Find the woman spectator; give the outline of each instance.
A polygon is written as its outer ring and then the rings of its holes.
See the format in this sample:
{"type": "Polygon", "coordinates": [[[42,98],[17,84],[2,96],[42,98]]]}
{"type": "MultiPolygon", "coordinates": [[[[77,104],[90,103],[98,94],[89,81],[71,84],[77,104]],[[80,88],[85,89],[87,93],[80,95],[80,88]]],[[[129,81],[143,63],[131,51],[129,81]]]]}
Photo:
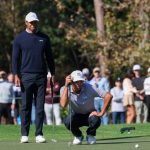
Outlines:
{"type": "Polygon", "coordinates": [[[125,109],[123,105],[123,93],[121,79],[119,78],[117,78],[115,82],[115,87],[112,88],[110,92],[113,96],[111,108],[112,112],[112,123],[114,124],[121,123],[121,124],[125,123],[125,109]]]}
{"type": "Polygon", "coordinates": [[[44,111],[45,109],[46,121],[47,125],[52,125],[54,122],[53,123],[54,119],[51,118],[55,117],[55,123],[57,125],[61,125],[60,109],[59,100],[59,96],[58,96],[60,88],[60,86],[58,82],[55,82],[53,88],[54,89],[51,89],[50,80],[51,75],[50,72],[49,72],[47,76],[47,81],[48,79],[47,84],[46,95],[45,100],[44,111]]]}
{"type": "Polygon", "coordinates": [[[123,90],[124,94],[123,99],[123,103],[127,110],[126,111],[126,120],[127,124],[129,124],[133,123],[135,116],[136,116],[134,102],[134,93],[138,93],[138,92],[135,87],[133,87],[132,83],[132,79],[134,76],[133,72],[132,71],[128,71],[123,81],[123,90]]]}

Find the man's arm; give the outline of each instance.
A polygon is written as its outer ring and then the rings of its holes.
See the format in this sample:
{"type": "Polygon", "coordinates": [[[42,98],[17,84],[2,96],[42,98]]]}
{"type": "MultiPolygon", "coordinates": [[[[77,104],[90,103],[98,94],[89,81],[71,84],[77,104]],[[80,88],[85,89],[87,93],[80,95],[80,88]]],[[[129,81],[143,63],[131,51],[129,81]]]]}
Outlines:
{"type": "Polygon", "coordinates": [[[61,88],[63,88],[62,91],[63,89],[60,99],[60,106],[64,108],[65,107],[67,106],[69,100],[68,99],[68,88],[69,87],[65,86],[61,88]]]}
{"type": "Polygon", "coordinates": [[[20,61],[21,57],[20,59],[21,55],[20,46],[19,47],[18,41],[19,40],[15,39],[13,45],[12,60],[12,69],[13,73],[15,76],[15,84],[16,86],[20,86],[20,80],[19,76],[20,72],[20,61]]]}
{"type": "Polygon", "coordinates": [[[89,115],[91,116],[95,115],[99,117],[103,116],[104,114],[107,110],[113,97],[109,92],[107,92],[104,97],[104,105],[101,111],[102,112],[98,112],[94,111],[89,115]]]}
{"type": "Polygon", "coordinates": [[[52,78],[55,74],[55,65],[52,52],[51,48],[50,39],[47,37],[46,47],[45,52],[47,63],[50,70],[50,72],[52,76],[52,78]]]}
{"type": "MultiPolygon", "coordinates": [[[[63,88],[62,90],[61,88],[60,95],[61,95],[60,100],[60,104],[62,107],[66,107],[69,101],[68,92],[68,86],[72,83],[71,76],[72,75],[68,75],[65,80],[65,84],[63,88]]],[[[69,92],[69,94],[70,94],[70,93],[69,92]]]]}

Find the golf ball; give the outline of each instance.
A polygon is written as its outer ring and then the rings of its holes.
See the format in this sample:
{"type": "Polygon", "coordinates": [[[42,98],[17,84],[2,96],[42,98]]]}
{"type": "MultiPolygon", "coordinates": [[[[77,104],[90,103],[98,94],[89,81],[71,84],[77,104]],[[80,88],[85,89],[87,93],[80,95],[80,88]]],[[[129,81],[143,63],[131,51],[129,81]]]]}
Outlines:
{"type": "Polygon", "coordinates": [[[138,148],[139,146],[139,144],[135,144],[135,148],[138,148]]]}

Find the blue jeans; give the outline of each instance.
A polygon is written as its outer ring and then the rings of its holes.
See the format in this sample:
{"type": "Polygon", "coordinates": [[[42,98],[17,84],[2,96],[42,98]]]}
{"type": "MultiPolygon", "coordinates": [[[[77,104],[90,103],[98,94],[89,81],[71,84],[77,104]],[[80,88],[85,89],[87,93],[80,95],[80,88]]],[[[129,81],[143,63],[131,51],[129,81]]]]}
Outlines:
{"type": "MultiPolygon", "coordinates": [[[[94,99],[94,105],[97,112],[100,112],[102,109],[104,105],[104,100],[101,98],[98,97],[94,99]]],[[[106,125],[107,125],[109,120],[108,117],[108,113],[106,112],[101,118],[101,124],[106,125]]]]}
{"type": "Polygon", "coordinates": [[[125,112],[112,112],[112,123],[114,124],[121,123],[121,124],[125,123],[125,112]]]}

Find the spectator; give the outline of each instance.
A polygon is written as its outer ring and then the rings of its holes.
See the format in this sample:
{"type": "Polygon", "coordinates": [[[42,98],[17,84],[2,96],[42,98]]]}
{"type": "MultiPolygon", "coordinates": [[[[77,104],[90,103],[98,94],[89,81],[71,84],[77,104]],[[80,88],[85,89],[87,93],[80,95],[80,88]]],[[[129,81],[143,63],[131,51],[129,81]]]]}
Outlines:
{"type": "Polygon", "coordinates": [[[47,66],[50,70],[52,75],[51,79],[51,83],[54,83],[55,66],[51,50],[51,47],[49,38],[47,35],[40,32],[37,27],[38,23],[39,20],[37,16],[34,12],[31,12],[26,15],[25,20],[26,30],[20,33],[15,39],[13,44],[12,63],[13,73],[15,76],[15,85],[17,86],[21,86],[22,103],[21,108],[21,140],[20,138],[21,143],[26,143],[28,142],[28,138],[31,120],[31,112],[33,97],[34,97],[36,105],[36,115],[35,125],[36,127],[35,136],[36,143],[43,143],[46,141],[43,135],[42,128],[43,130],[44,114],[44,107],[46,88],[47,76],[46,78],[47,72],[47,66]]]}
{"type": "MultiPolygon", "coordinates": [[[[110,85],[108,80],[107,79],[107,78],[101,76],[100,73],[100,69],[99,67],[95,67],[93,70],[93,76],[94,76],[89,82],[91,85],[98,89],[100,88],[101,89],[107,92],[109,92],[110,88],[110,85]]],[[[103,98],[97,97],[94,98],[96,110],[99,112],[102,110],[104,103],[104,102],[103,98]]],[[[108,123],[108,113],[106,112],[103,116],[101,122],[102,120],[102,124],[107,125],[108,123]]]]}
{"type": "Polygon", "coordinates": [[[59,96],[60,86],[58,82],[55,82],[53,87],[53,91],[51,88],[50,81],[51,76],[50,71],[47,76],[48,81],[47,82],[47,86],[45,99],[45,103],[44,107],[46,118],[46,122],[49,126],[50,125],[54,124],[54,119],[51,118],[55,117],[55,124],[57,125],[61,125],[60,107],[59,102],[59,96]]]}
{"type": "Polygon", "coordinates": [[[150,122],[150,69],[149,67],[147,71],[148,73],[147,77],[144,81],[144,85],[145,99],[148,110],[148,116],[147,121],[150,122]]]}
{"type": "Polygon", "coordinates": [[[88,82],[90,77],[90,73],[88,68],[83,68],[82,70],[83,76],[86,82],[87,81],[88,82]]]}
{"type": "Polygon", "coordinates": [[[135,100],[136,117],[136,123],[140,123],[142,122],[141,118],[142,120],[141,116],[142,118],[142,108],[143,110],[143,122],[145,123],[147,122],[148,110],[144,100],[144,83],[145,77],[141,76],[141,66],[138,64],[137,64],[133,66],[133,71],[135,75],[135,77],[132,81],[133,86],[136,87],[136,88],[139,92],[135,94],[134,100],[135,100]]]}
{"type": "Polygon", "coordinates": [[[87,133],[87,143],[90,144],[95,144],[96,140],[94,136],[96,135],[96,131],[100,125],[100,117],[104,115],[104,114],[108,108],[109,105],[112,98],[112,95],[109,93],[104,91],[100,88],[98,89],[94,87],[92,87],[89,83],[85,82],[84,81],[83,75],[81,71],[77,70],[71,73],[71,75],[66,76],[65,81],[65,86],[61,88],[60,93],[61,97],[60,99],[60,103],[62,107],[66,107],[69,102],[71,110],[69,114],[66,118],[64,122],[67,129],[70,130],[75,137],[73,141],[73,144],[81,144],[83,139],[83,136],[81,131],[79,128],[83,126],[88,126],[87,133]],[[94,104],[94,97],[99,97],[97,96],[104,97],[104,104],[102,110],[101,108],[101,112],[97,112],[95,109],[94,104]]]}
{"type": "Polygon", "coordinates": [[[113,124],[122,123],[122,124],[125,123],[125,109],[123,105],[123,93],[121,79],[119,78],[117,78],[115,82],[115,87],[113,87],[110,91],[110,92],[112,95],[113,96],[111,108],[112,114],[112,122],[113,124]]]}
{"type": "Polygon", "coordinates": [[[15,100],[13,88],[13,84],[8,82],[7,80],[7,76],[6,72],[2,71],[0,71],[0,124],[1,122],[1,117],[3,116],[6,120],[6,124],[12,124],[11,109],[12,108],[14,108],[15,102],[15,100]]]}
{"type": "Polygon", "coordinates": [[[129,124],[133,123],[136,113],[135,115],[134,97],[134,93],[137,93],[138,92],[135,87],[133,87],[132,83],[132,79],[134,76],[133,72],[129,70],[126,74],[126,75],[123,81],[123,92],[124,94],[123,99],[123,103],[126,108],[126,120],[127,124],[129,124]]]}

